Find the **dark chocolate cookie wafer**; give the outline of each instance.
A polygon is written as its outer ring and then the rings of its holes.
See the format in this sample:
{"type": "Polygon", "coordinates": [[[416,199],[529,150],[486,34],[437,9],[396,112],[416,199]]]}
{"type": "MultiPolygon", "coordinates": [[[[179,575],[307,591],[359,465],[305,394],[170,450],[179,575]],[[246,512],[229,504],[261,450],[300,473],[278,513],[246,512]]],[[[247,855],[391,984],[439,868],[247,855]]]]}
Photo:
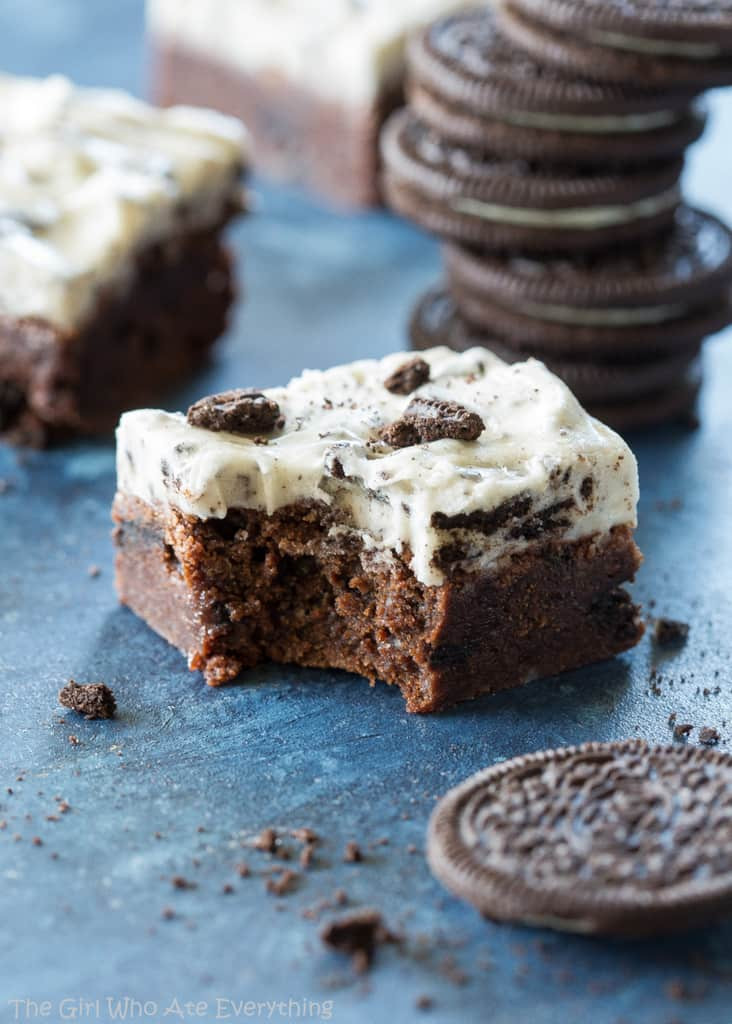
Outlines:
{"type": "Polygon", "coordinates": [[[385,197],[394,210],[441,237],[490,248],[521,247],[530,250],[578,251],[647,237],[669,225],[680,202],[679,179],[683,161],[664,161],[635,169],[618,169],[597,176],[577,167],[545,166],[524,161],[501,161],[485,153],[446,142],[405,109],[391,116],[382,134],[385,197]]]}
{"type": "Polygon", "coordinates": [[[678,211],[673,229],[656,238],[597,254],[568,259],[560,254],[539,260],[513,254],[482,253],[453,245],[446,248],[446,263],[450,289],[462,314],[479,327],[490,324],[490,331],[512,343],[526,344],[539,351],[631,360],[685,348],[732,323],[732,233],[716,218],[685,206],[678,211]]]}
{"type": "Polygon", "coordinates": [[[432,871],[446,887],[493,919],[583,933],[641,937],[708,924],[732,913],[732,755],[692,746],[650,747],[638,739],[621,743],[594,743],[515,758],[474,775],[441,799],[430,819],[427,854],[432,871]]]}
{"type": "Polygon", "coordinates": [[[688,91],[607,85],[570,77],[539,64],[508,41],[497,29],[495,16],[488,7],[442,18],[412,40],[409,50],[409,102],[415,114],[445,139],[463,145],[484,148],[501,157],[603,166],[610,162],[639,163],[677,156],[700,136],[705,126],[705,115],[693,106],[688,91]]]}
{"type": "Polygon", "coordinates": [[[688,420],[693,413],[700,389],[701,375],[698,360],[700,341],[676,352],[646,361],[605,362],[588,359],[567,359],[557,355],[547,356],[528,345],[512,346],[488,333],[476,330],[458,312],[451,296],[443,288],[433,288],[419,301],[412,314],[409,330],[412,347],[420,351],[441,345],[460,351],[482,346],[509,363],[533,357],[541,359],[549,369],[563,380],[585,408],[594,416],[614,429],[625,431],[650,427],[674,420],[688,420]]]}
{"type": "Polygon", "coordinates": [[[498,0],[501,29],[518,46],[542,63],[601,81],[703,89],[732,84],[732,0],[681,0],[671,3],[665,0],[568,0],[498,0]]]}

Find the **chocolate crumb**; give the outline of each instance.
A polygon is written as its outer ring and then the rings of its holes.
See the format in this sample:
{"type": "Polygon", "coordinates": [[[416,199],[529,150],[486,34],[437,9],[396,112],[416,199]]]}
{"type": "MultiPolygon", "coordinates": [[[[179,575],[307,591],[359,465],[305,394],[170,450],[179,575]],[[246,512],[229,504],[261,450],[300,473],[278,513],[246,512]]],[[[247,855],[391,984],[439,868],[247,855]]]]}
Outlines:
{"type": "Polygon", "coordinates": [[[68,737],[68,741],[71,745],[76,746],[80,745],[80,741],[81,742],[77,736],[71,733],[68,737]]]}
{"type": "Polygon", "coordinates": [[[689,624],[680,621],[664,618],[660,618],[656,620],[654,630],[654,640],[660,646],[664,646],[681,645],[686,642],[689,631],[689,624]]]}
{"type": "Polygon", "coordinates": [[[180,875],[171,876],[171,883],[175,889],[182,890],[191,890],[197,888],[197,883],[191,881],[180,875]]]}
{"type": "Polygon", "coordinates": [[[337,951],[351,956],[352,966],[356,973],[364,973],[370,968],[376,948],[381,945],[395,941],[395,936],[385,927],[381,914],[375,910],[366,909],[352,913],[332,921],[321,931],[321,938],[324,944],[337,951]]]}
{"type": "Polygon", "coordinates": [[[419,995],[416,1000],[415,1003],[416,1008],[421,1011],[427,1011],[433,1008],[434,1004],[434,1000],[429,995],[419,995]]]}
{"type": "Polygon", "coordinates": [[[694,726],[690,723],[682,723],[674,725],[673,736],[676,740],[686,739],[693,730],[694,726]]]}
{"type": "Polygon", "coordinates": [[[275,427],[284,425],[278,404],[256,389],[235,389],[204,398],[190,406],[187,413],[187,420],[190,425],[214,431],[223,431],[238,434],[257,434],[271,432],[275,427]]]}
{"type": "Polygon", "coordinates": [[[346,863],[351,863],[360,862],[364,859],[359,845],[354,841],[349,841],[346,845],[344,853],[343,860],[346,863]]]}
{"type": "Polygon", "coordinates": [[[383,441],[394,448],[401,448],[419,444],[424,444],[443,439],[452,439],[466,441],[475,441],[485,429],[485,424],[479,415],[454,402],[436,399],[417,397],[410,404],[400,419],[382,429],[380,436],[383,441]]]}
{"type": "Polygon", "coordinates": [[[230,883],[225,883],[222,888],[223,894],[231,894],[235,892],[234,886],[230,883]]]}
{"type": "Polygon", "coordinates": [[[261,831],[259,835],[255,840],[253,844],[254,848],[265,852],[274,853],[277,848],[277,834],[274,828],[268,827],[261,831]]]}
{"type": "Polygon", "coordinates": [[[242,861],[237,866],[237,874],[242,878],[249,877],[251,874],[251,870],[246,862],[242,861]]]}
{"type": "Polygon", "coordinates": [[[277,896],[284,896],[295,888],[300,875],[295,871],[290,869],[286,869],[276,878],[271,878],[267,879],[266,886],[267,891],[277,896]]]}
{"type": "Polygon", "coordinates": [[[716,728],[707,726],[702,728],[699,733],[699,742],[704,745],[713,746],[719,743],[720,739],[720,734],[716,728]]]}
{"type": "Polygon", "coordinates": [[[468,983],[469,978],[466,972],[459,967],[453,956],[447,955],[443,960],[439,966],[440,971],[446,979],[456,986],[462,986],[468,983]]]}
{"type": "Polygon", "coordinates": [[[116,700],[112,691],[103,683],[96,683],[81,685],[71,679],[66,686],[61,689],[58,695],[59,704],[71,710],[84,715],[87,720],[112,718],[116,710],[116,700]]]}
{"type": "Polygon", "coordinates": [[[42,840],[39,836],[36,836],[32,838],[32,845],[39,847],[43,845],[43,841],[42,840]]]}
{"type": "Polygon", "coordinates": [[[301,868],[307,869],[311,866],[314,855],[314,844],[307,844],[300,853],[299,862],[301,868]]]}
{"type": "Polygon", "coordinates": [[[430,380],[430,367],[426,361],[418,357],[403,364],[384,381],[384,387],[393,394],[406,395],[410,394],[418,388],[430,380]]]}
{"type": "Polygon", "coordinates": [[[170,920],[174,919],[176,915],[175,910],[171,907],[165,906],[161,913],[161,917],[165,920],[170,920]]]}
{"type": "Polygon", "coordinates": [[[290,834],[294,839],[307,844],[314,844],[320,841],[320,837],[313,829],[306,827],[302,827],[291,830],[290,834]]]}

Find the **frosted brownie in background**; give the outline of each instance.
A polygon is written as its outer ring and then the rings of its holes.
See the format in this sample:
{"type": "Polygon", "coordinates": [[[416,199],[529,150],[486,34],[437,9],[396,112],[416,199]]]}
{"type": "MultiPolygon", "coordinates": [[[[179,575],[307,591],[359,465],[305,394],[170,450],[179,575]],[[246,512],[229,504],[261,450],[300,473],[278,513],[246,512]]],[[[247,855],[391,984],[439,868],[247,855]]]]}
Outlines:
{"type": "Polygon", "coordinates": [[[246,137],[241,123],[213,112],[181,107],[161,111],[118,91],[78,88],[65,78],[34,79],[0,76],[0,437],[38,445],[76,433],[97,433],[112,429],[123,409],[158,400],[199,364],[224,328],[233,293],[230,259],[219,237],[227,221],[241,209],[246,137]]]}
{"type": "Polygon", "coordinates": [[[267,175],[304,185],[337,205],[359,208],[378,204],[378,133],[387,115],[403,102],[405,44],[410,33],[441,14],[467,5],[463,0],[283,0],[147,0],[148,29],[154,67],[154,99],[161,103],[197,103],[241,117],[252,131],[257,168],[267,175]]]}
{"type": "Polygon", "coordinates": [[[638,611],[620,585],[633,577],[641,558],[633,539],[638,495],[637,465],[629,448],[616,434],[586,414],[564,384],[536,360],[509,366],[480,347],[461,354],[439,347],[412,358],[403,353],[302,375],[285,387],[224,393],[194,404],[186,416],[146,409],[124,414],[118,432],[118,490],[115,502],[118,588],[121,600],[186,656],[213,686],[264,660],[339,668],[400,686],[410,712],[426,712],[615,655],[635,644],[642,634],[638,611]]]}

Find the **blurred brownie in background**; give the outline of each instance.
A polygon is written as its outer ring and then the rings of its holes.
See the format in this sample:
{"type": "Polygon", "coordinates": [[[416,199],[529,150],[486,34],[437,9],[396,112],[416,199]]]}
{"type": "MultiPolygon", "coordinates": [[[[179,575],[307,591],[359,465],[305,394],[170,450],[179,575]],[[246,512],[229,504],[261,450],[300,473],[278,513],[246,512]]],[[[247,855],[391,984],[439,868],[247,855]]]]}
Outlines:
{"type": "Polygon", "coordinates": [[[122,410],[159,398],[199,364],[224,328],[233,295],[230,261],[220,237],[223,226],[241,208],[245,134],[241,123],[213,112],[178,107],[163,112],[118,91],[77,88],[62,76],[40,79],[0,76],[0,438],[39,446],[72,434],[92,434],[111,430],[122,410]]]}
{"type": "Polygon", "coordinates": [[[306,186],[336,205],[355,208],[379,204],[377,135],[386,116],[403,101],[405,42],[410,33],[445,12],[466,6],[465,0],[295,0],[148,0],[148,27],[154,65],[154,99],[162,104],[193,103],[212,107],[242,118],[253,134],[256,167],[267,175],[306,186]]]}

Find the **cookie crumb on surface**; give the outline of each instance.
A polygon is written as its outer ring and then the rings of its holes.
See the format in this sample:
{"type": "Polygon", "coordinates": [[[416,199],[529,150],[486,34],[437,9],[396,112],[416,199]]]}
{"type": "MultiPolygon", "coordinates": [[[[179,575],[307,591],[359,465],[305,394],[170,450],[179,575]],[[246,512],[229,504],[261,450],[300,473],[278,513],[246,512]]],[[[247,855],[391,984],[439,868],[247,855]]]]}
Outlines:
{"type": "Polygon", "coordinates": [[[707,726],[701,729],[699,733],[699,742],[704,745],[713,746],[717,744],[720,740],[720,734],[716,728],[707,726]]]}
{"type": "Polygon", "coordinates": [[[171,883],[175,889],[182,890],[191,890],[197,888],[197,883],[191,881],[180,875],[175,875],[171,877],[171,883]]]}
{"type": "Polygon", "coordinates": [[[381,945],[397,941],[396,937],[385,927],[381,913],[377,910],[367,909],[348,914],[332,921],[322,929],[321,938],[324,944],[337,951],[351,956],[352,965],[356,973],[364,973],[370,968],[376,948],[381,945]]]}
{"type": "Polygon", "coordinates": [[[268,827],[263,829],[253,843],[254,848],[266,852],[272,853],[276,852],[277,846],[277,834],[274,828],[268,827]]]}
{"type": "Polygon", "coordinates": [[[87,720],[112,718],[116,711],[116,700],[112,691],[103,683],[79,684],[72,679],[59,691],[58,700],[61,705],[84,716],[87,720]]]}
{"type": "Polygon", "coordinates": [[[291,892],[295,887],[300,876],[296,871],[289,869],[284,869],[278,877],[267,879],[266,886],[267,892],[278,896],[282,896],[291,892]]]}
{"type": "Polygon", "coordinates": [[[673,733],[674,739],[683,739],[687,738],[694,728],[693,724],[689,723],[680,723],[675,725],[674,724],[673,733]]]}
{"type": "Polygon", "coordinates": [[[681,621],[664,618],[660,618],[655,621],[653,637],[656,643],[660,646],[666,646],[681,645],[687,640],[689,632],[689,625],[681,621]]]}
{"type": "Polygon", "coordinates": [[[361,862],[363,859],[362,851],[358,843],[354,841],[349,841],[346,845],[343,857],[344,863],[352,863],[361,862]]]}

